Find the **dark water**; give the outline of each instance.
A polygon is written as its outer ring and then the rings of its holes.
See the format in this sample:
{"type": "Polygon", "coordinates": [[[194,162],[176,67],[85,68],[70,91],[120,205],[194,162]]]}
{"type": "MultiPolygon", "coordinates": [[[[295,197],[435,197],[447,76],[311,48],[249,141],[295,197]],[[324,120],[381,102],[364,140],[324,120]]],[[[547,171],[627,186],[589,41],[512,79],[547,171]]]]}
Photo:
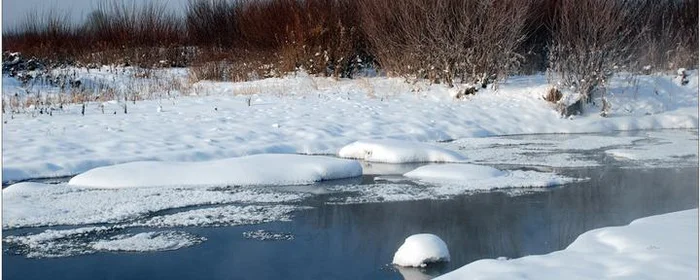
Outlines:
{"type": "Polygon", "coordinates": [[[187,228],[183,230],[205,237],[209,240],[196,246],[175,251],[148,253],[100,253],[86,256],[52,259],[27,259],[22,256],[3,254],[3,279],[402,279],[402,275],[389,265],[395,251],[408,235],[425,232],[437,234],[448,244],[453,261],[431,273],[450,271],[478,259],[504,257],[513,258],[533,254],[543,254],[563,249],[582,233],[594,228],[627,224],[637,218],[698,207],[698,168],[650,169],[622,169],[618,167],[601,167],[589,169],[558,170],[565,174],[581,177],[591,177],[589,181],[520,196],[513,196],[498,192],[461,196],[450,200],[401,202],[352,205],[325,205],[319,202],[316,208],[297,213],[292,222],[281,222],[251,226],[208,228],[187,228]],[[259,229],[293,233],[296,239],[289,241],[263,241],[243,239],[242,232],[259,229]]]}

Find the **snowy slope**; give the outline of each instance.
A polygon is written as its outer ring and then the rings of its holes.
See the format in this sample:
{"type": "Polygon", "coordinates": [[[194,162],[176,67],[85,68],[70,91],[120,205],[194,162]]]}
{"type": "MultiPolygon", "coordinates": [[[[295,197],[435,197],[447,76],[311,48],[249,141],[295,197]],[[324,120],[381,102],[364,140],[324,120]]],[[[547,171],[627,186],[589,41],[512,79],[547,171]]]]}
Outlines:
{"type": "Polygon", "coordinates": [[[698,279],[698,209],[684,211],[638,219],[626,226],[601,228],[584,233],[564,250],[545,255],[531,256],[510,260],[479,260],[435,279],[698,279]]]}
{"type": "MultiPolygon", "coordinates": [[[[548,86],[543,76],[514,77],[500,86],[499,91],[485,90],[465,100],[456,100],[451,97],[452,90],[441,85],[407,84],[401,79],[380,77],[349,80],[338,80],[301,75],[242,83],[199,82],[191,87],[192,96],[128,103],[128,114],[123,114],[121,102],[106,103],[104,115],[96,103],[89,103],[84,117],[79,106],[70,106],[52,116],[25,114],[5,116],[3,127],[3,181],[42,177],[74,175],[96,167],[135,161],[204,161],[263,153],[336,154],[344,146],[362,139],[389,139],[429,143],[447,140],[498,135],[545,133],[598,132],[606,131],[669,128],[698,128],[697,72],[693,72],[689,86],[682,86],[670,76],[636,76],[632,87],[628,77],[621,76],[613,80],[610,90],[611,112],[608,118],[599,117],[595,108],[590,108],[586,114],[569,119],[561,118],[542,97],[548,86]]],[[[2,90],[11,94],[13,83],[8,83],[2,90]]]]}

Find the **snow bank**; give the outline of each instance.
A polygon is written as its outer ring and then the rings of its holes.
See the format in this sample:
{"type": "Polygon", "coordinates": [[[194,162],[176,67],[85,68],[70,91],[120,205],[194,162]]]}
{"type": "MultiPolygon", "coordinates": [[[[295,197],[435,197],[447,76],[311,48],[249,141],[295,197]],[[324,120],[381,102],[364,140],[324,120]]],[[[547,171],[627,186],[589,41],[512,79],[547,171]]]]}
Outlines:
{"type": "MultiPolygon", "coordinates": [[[[52,116],[24,114],[3,118],[3,182],[32,178],[76,175],[96,167],[136,161],[207,161],[263,153],[335,154],[345,145],[359,139],[391,139],[427,143],[471,137],[520,134],[608,132],[608,131],[698,127],[698,111],[697,70],[689,75],[690,84],[682,86],[671,80],[675,76],[655,75],[634,77],[636,86],[630,86],[629,77],[615,76],[609,88],[608,100],[613,106],[607,119],[599,116],[596,108],[587,108],[586,113],[571,120],[561,118],[542,97],[548,87],[544,75],[511,77],[494,92],[488,88],[465,100],[454,100],[444,85],[411,85],[398,78],[344,79],[336,80],[304,76],[263,80],[247,83],[209,83],[193,88],[198,96],[184,98],[142,101],[129,105],[128,114],[108,112],[102,115],[98,104],[89,103],[82,117],[80,105],[65,105],[64,110],[54,112],[52,116]],[[230,92],[248,93],[234,96],[230,92]],[[252,101],[249,107],[247,101],[252,95],[252,101]]],[[[93,69],[90,73],[78,71],[86,83],[85,75],[105,75],[99,80],[108,82],[113,80],[115,71],[93,69]]],[[[3,83],[3,94],[22,92],[17,83],[3,83]]],[[[183,71],[184,78],[187,70],[166,69],[162,71],[183,71]]],[[[471,153],[465,152],[470,161],[476,158],[471,153]]]]}
{"type": "Polygon", "coordinates": [[[459,154],[446,149],[422,143],[387,139],[388,140],[363,140],[354,142],[341,148],[338,154],[340,157],[347,158],[359,159],[372,162],[399,163],[434,162],[460,162],[466,159],[459,154]]]}
{"type": "Polygon", "coordinates": [[[695,279],[698,275],[698,209],[689,210],[639,219],[626,226],[601,228],[584,233],[564,250],[545,255],[531,256],[509,260],[480,260],[464,266],[436,279],[614,279],[695,279]]]}
{"type": "Polygon", "coordinates": [[[416,234],[408,237],[395,253],[392,263],[400,266],[413,267],[424,267],[431,263],[442,262],[450,262],[450,257],[449,252],[444,241],[437,236],[432,234],[416,234]]]}
{"type": "Polygon", "coordinates": [[[547,187],[559,185],[579,180],[551,173],[532,171],[504,171],[485,166],[469,164],[435,164],[421,167],[405,174],[404,176],[435,184],[444,184],[460,186],[464,189],[482,190],[486,190],[502,188],[525,187],[547,187]]]}
{"type": "Polygon", "coordinates": [[[361,176],[362,172],[361,165],[355,161],[327,157],[279,154],[261,154],[249,156],[205,162],[136,162],[97,168],[76,176],[69,181],[70,185],[76,186],[102,188],[119,188],[142,187],[171,186],[255,185],[292,185],[309,184],[320,181],[347,178],[361,176]]]}

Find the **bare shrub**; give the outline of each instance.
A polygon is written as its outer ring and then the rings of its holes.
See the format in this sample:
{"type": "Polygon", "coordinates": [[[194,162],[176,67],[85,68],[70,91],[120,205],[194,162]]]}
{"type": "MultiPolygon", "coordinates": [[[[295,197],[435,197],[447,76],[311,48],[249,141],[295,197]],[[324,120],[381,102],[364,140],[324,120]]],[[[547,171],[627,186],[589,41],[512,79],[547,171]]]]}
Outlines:
{"type": "Polygon", "coordinates": [[[53,10],[49,10],[42,13],[35,11],[28,13],[25,19],[16,26],[3,33],[3,50],[21,51],[27,56],[34,56],[48,59],[59,60],[69,59],[75,55],[77,49],[81,47],[79,42],[82,38],[75,25],[71,23],[69,14],[53,10]]]}
{"type": "Polygon", "coordinates": [[[189,0],[186,9],[186,21],[187,35],[190,43],[201,46],[227,48],[234,46],[234,43],[239,42],[241,35],[237,25],[238,1],[218,0],[189,0]]]}
{"type": "Polygon", "coordinates": [[[638,58],[641,66],[652,67],[658,70],[674,70],[680,68],[697,68],[698,56],[698,1],[692,0],[675,1],[671,0],[649,0],[643,2],[644,12],[640,20],[645,22],[642,41],[639,49],[638,58]]]}
{"type": "Polygon", "coordinates": [[[486,0],[417,0],[413,1],[369,0],[360,1],[363,29],[371,45],[371,50],[381,67],[391,73],[453,84],[456,79],[464,83],[476,83],[482,86],[505,77],[517,64],[519,56],[515,51],[527,36],[523,33],[532,0],[522,0],[490,1],[486,0]]]}
{"type": "Polygon", "coordinates": [[[604,95],[604,89],[610,76],[619,69],[628,66],[633,60],[636,45],[640,42],[641,33],[634,27],[644,9],[633,1],[605,0],[561,0],[557,2],[552,34],[552,41],[549,47],[549,75],[550,81],[572,88],[579,93],[581,98],[586,102],[590,102],[594,91],[601,89],[604,95]]]}
{"type": "MultiPolygon", "coordinates": [[[[114,0],[104,0],[98,4],[96,9],[88,15],[87,19],[82,28],[82,32],[88,35],[89,40],[88,44],[101,52],[101,56],[93,57],[99,59],[101,63],[116,61],[120,63],[138,65],[144,67],[152,67],[165,58],[164,52],[159,51],[163,48],[178,48],[183,41],[183,27],[179,18],[167,10],[165,5],[152,2],[139,5],[134,1],[129,4],[125,2],[114,0]]],[[[179,60],[173,57],[172,52],[169,58],[173,60],[179,60]]]]}

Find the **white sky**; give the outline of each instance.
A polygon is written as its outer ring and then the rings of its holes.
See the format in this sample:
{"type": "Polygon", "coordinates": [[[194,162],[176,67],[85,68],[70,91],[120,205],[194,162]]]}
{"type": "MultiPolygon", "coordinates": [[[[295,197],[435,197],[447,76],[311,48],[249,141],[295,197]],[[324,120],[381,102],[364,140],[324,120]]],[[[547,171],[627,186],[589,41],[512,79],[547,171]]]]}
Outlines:
{"type": "MultiPolygon", "coordinates": [[[[2,19],[3,29],[9,28],[22,21],[26,18],[26,14],[30,11],[35,10],[40,14],[49,10],[56,10],[69,13],[74,20],[79,21],[95,7],[96,5],[105,0],[0,0],[2,3],[2,19]]],[[[188,0],[163,0],[162,2],[180,11],[188,0]]],[[[144,0],[136,0],[137,3],[147,2],[144,0]]],[[[133,0],[124,0],[128,3],[132,3],[133,0]]]]}

